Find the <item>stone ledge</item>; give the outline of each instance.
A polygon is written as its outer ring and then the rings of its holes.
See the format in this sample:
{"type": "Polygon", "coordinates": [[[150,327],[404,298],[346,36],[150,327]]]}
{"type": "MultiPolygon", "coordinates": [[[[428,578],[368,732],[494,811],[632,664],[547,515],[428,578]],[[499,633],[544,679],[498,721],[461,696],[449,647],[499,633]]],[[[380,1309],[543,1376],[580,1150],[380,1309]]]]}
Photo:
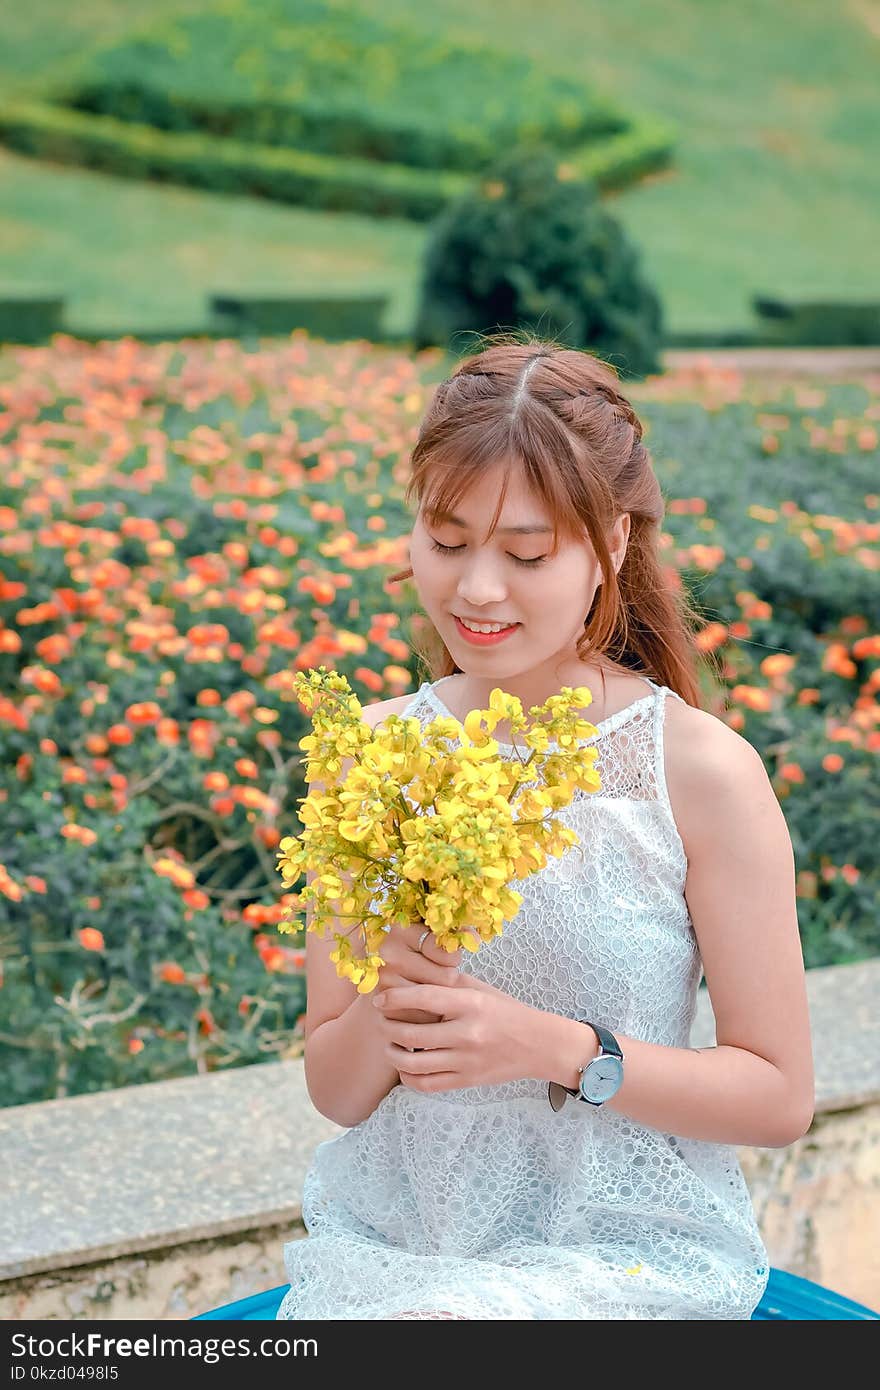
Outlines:
{"type": "Polygon", "coordinates": [[[342,1130],[315,1110],[308,1097],[302,1060],[273,1062],[0,1110],[0,1170],[14,1178],[7,1196],[0,1201],[0,1280],[64,1268],[280,1223],[300,1223],[302,1182],[316,1144],[342,1130]]]}
{"type": "MultiPolygon", "coordinates": [[[[301,1058],[0,1110],[0,1168],[13,1176],[12,1190],[0,1202],[0,1281],[272,1226],[300,1227],[302,1183],[316,1144],[343,1131],[316,1111],[308,1096],[301,1058]]],[[[817,1114],[856,1108],[880,1099],[880,959],[807,972],[814,1051],[817,1114]]],[[[715,1040],[714,1018],[706,989],[700,989],[691,1046],[711,1046],[715,1040]]]]}

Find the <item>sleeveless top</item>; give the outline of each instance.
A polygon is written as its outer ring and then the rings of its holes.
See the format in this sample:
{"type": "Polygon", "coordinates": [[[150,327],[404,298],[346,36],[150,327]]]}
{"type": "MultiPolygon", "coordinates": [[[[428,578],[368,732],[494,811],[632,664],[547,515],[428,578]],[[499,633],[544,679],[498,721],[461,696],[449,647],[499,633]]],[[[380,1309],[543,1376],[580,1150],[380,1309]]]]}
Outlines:
{"type": "MultiPolygon", "coordinates": [[[[304,1182],[302,1212],[308,1236],[283,1246],[290,1287],[278,1311],[278,1318],[382,1319],[416,1317],[595,1319],[749,1319],[767,1287],[769,1262],[734,1146],[658,1132],[613,1109],[569,1099],[559,1113],[549,1107],[546,1080],[523,1078],[499,1084],[422,1094],[398,1084],[365,1121],[318,1146],[304,1182]]],[[[513,886],[524,901],[498,937],[463,955],[461,969],[541,1010],[600,1023],[613,1033],[671,1047],[687,1048],[703,966],[684,894],[687,860],[671,807],[664,767],[663,735],[666,698],[676,693],[647,679],[650,693],[595,725],[600,792],[575,791],[572,803],[555,814],[578,833],[581,842],[513,886]]],[[[426,723],[449,712],[438,695],[442,681],[422,684],[402,713],[426,723]]],[[[500,757],[522,756],[523,749],[498,742],[500,757]]]]}

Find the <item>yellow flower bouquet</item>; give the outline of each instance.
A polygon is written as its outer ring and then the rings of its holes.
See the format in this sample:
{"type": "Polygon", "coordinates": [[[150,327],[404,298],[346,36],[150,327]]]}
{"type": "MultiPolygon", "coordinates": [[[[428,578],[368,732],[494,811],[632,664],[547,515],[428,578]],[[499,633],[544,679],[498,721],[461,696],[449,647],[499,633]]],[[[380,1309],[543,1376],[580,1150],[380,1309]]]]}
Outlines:
{"type": "MultiPolygon", "coordinates": [[[[298,894],[298,905],[313,904],[312,919],[305,928],[323,937],[332,920],[354,924],[348,931],[334,933],[338,948],[332,954],[338,976],[352,980],[360,994],[372,991],[378,981],[383,937],[395,922],[405,927],[422,920],[442,949],[476,951],[517,915],[523,896],[509,887],[511,880],[526,878],[579,842],[579,836],[552,815],[570,802],[576,788],[591,793],[600,789],[595,747],[577,748],[577,742],[597,734],[597,728],[576,714],[593,701],[589,687],[566,687],[530,712],[535,722],[528,728],[519,698],[493,688],[487,710],[472,710],[463,722],[442,715],[423,727],[417,718],[390,715],[372,730],[361,718],[362,708],[344,676],[321,667],[296,675],[293,688],[302,707],[311,715],[313,732],[298,743],[307,752],[305,782],[321,781],[325,787],[300,798],[303,833],[280,839],[277,866],[288,888],[306,871],[314,877],[298,894]],[[501,718],[522,733],[529,757],[502,759],[492,734],[501,718]],[[356,957],[350,936],[361,928],[364,953],[356,957]]],[[[300,930],[293,906],[277,926],[283,934],[300,930]]]]}

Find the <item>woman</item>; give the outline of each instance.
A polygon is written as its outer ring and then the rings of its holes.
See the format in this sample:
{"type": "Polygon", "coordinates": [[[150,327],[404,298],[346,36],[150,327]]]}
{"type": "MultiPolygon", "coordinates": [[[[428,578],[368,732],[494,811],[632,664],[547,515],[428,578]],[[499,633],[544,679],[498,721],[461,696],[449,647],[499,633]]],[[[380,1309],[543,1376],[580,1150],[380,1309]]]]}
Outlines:
{"type": "MultiPolygon", "coordinates": [[[[495,686],[519,697],[525,711],[566,687],[589,686],[601,791],[579,792],[559,816],[579,833],[580,845],[514,887],[524,898],[516,918],[479,951],[446,956],[421,924],[389,930],[377,990],[360,996],[329,960],[336,941],[308,935],[305,1075],[314,1105],[348,1130],[318,1147],[303,1190],[303,1219],[310,1235],[283,1247],[290,1288],[278,1318],[749,1319],[764,1292],[770,1269],[734,1146],[786,1147],[807,1131],[813,1115],[812,1054],[790,835],[761,759],[748,742],[700,706],[694,614],[659,559],[662,496],[636,417],[612,368],[588,354],[541,342],[499,342],[467,360],[438,389],[420,430],[407,497],[419,499],[410,545],[411,574],[442,651],[418,693],[365,708],[371,725],[393,712],[429,720],[485,707],[495,686]],[[699,981],[704,973],[716,1020],[716,1047],[688,1047],[699,981]]],[[[495,729],[501,756],[518,757],[509,729],[495,729]]]]}

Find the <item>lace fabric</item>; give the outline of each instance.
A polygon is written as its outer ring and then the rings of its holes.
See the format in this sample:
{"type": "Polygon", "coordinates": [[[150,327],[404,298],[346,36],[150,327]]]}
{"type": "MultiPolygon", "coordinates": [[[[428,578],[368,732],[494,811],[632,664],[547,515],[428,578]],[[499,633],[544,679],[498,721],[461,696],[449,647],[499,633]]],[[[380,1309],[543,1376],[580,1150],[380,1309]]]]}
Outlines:
{"type": "MultiPolygon", "coordinates": [[[[396,1085],[366,1120],[317,1146],[304,1182],[302,1212],[308,1236],[285,1243],[283,1254],[291,1287],[278,1310],[278,1319],[749,1319],[768,1284],[769,1262],[734,1147],[661,1133],[607,1107],[597,1109],[572,1099],[556,1114],[548,1105],[546,1081],[528,1079],[424,1095],[396,1085]]],[[[531,877],[513,882],[524,902],[498,938],[462,960],[461,968],[541,1010],[601,1022],[613,1032],[674,1047],[687,1047],[703,967],[684,895],[687,861],[670,803],[664,768],[663,725],[668,688],[648,681],[651,693],[596,725],[600,792],[578,792],[559,817],[578,832],[581,843],[531,877]]],[[[403,712],[425,724],[447,711],[432,684],[425,682],[403,712]]],[[[510,744],[498,744],[501,757],[520,756],[510,744]]]]}

